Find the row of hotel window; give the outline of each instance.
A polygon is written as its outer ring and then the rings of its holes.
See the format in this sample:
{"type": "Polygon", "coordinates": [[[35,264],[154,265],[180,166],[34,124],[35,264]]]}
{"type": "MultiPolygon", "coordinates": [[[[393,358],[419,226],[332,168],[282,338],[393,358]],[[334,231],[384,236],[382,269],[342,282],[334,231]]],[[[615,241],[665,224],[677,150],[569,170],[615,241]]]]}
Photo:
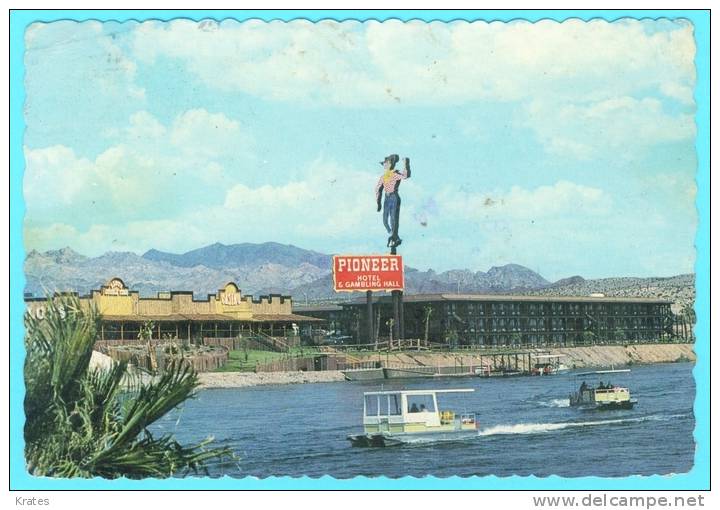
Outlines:
{"type": "Polygon", "coordinates": [[[632,341],[657,340],[663,336],[662,331],[630,331],[616,330],[603,332],[598,337],[587,338],[585,333],[577,333],[515,334],[511,335],[505,334],[496,335],[476,334],[462,332],[456,342],[461,345],[476,345],[499,346],[522,345],[532,346],[559,345],[583,345],[591,343],[599,343],[611,341],[632,341]]]}
{"type": "Polygon", "coordinates": [[[445,303],[446,313],[463,313],[469,315],[577,315],[661,315],[669,312],[668,305],[650,304],[618,304],[596,303],[445,303]]]}
{"type": "MultiPolygon", "coordinates": [[[[460,321],[455,318],[455,320],[444,320],[445,325],[450,324],[456,329],[472,332],[479,331],[581,331],[588,329],[596,329],[592,321],[583,319],[559,318],[503,318],[479,319],[460,321]]],[[[628,317],[626,318],[609,319],[600,321],[597,329],[603,330],[624,329],[660,329],[662,325],[661,317],[628,317]]]]}

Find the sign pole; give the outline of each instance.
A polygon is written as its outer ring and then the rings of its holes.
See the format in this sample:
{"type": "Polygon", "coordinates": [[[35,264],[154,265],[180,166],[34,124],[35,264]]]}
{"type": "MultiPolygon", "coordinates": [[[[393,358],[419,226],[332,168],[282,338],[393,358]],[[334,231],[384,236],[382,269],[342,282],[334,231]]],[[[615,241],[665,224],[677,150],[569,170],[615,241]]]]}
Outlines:
{"type": "Polygon", "coordinates": [[[399,332],[398,339],[401,340],[405,340],[405,306],[403,303],[403,291],[399,290],[398,293],[398,334],[399,332]]]}
{"type": "MultiPolygon", "coordinates": [[[[399,290],[392,290],[392,295],[393,315],[394,319],[393,336],[398,340],[404,340],[403,307],[403,291],[399,290]]],[[[397,255],[397,245],[391,245],[391,255],[397,255]]]]}
{"type": "Polygon", "coordinates": [[[392,291],[393,320],[392,323],[392,337],[399,340],[399,306],[398,291],[392,291]]]}
{"type": "Polygon", "coordinates": [[[372,295],[372,291],[368,290],[366,293],[367,302],[366,309],[367,316],[368,338],[368,343],[372,345],[375,341],[374,336],[373,312],[372,295]]]}

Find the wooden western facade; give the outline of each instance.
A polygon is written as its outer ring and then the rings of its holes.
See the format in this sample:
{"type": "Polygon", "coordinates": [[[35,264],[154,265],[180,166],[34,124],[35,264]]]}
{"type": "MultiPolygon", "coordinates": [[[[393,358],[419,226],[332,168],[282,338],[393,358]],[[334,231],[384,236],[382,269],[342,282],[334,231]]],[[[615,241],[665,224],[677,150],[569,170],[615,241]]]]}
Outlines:
{"type": "MultiPolygon", "coordinates": [[[[101,326],[97,340],[112,341],[137,340],[141,327],[150,321],[153,325],[152,335],[154,339],[173,338],[201,341],[206,338],[232,338],[240,336],[300,337],[303,330],[308,329],[313,322],[323,322],[319,319],[293,313],[291,296],[278,295],[261,296],[256,299],[249,295],[242,295],[240,288],[231,281],[216,293],[208,295],[206,299],[196,300],[190,291],[159,292],[156,297],[141,297],[137,291],[130,290],[120,278],[112,278],[107,284],[85,296],[77,296],[82,306],[95,307],[101,315],[101,326]]],[[[47,302],[46,298],[26,298],[27,312],[41,318],[47,302]]]]}

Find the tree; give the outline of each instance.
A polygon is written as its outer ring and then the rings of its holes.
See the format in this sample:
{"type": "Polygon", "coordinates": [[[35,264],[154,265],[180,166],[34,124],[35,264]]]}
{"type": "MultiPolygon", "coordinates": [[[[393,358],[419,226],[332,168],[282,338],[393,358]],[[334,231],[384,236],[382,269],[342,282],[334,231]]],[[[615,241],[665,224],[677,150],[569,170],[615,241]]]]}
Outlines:
{"type": "Polygon", "coordinates": [[[378,308],[374,325],[375,325],[374,340],[374,350],[377,352],[378,348],[379,337],[380,333],[381,315],[379,307],[378,308]]]}
{"type": "Polygon", "coordinates": [[[154,344],[152,342],[152,334],[154,327],[153,322],[149,321],[142,325],[138,334],[138,339],[145,341],[150,363],[149,364],[150,370],[153,374],[157,373],[158,368],[157,355],[154,344]]]}
{"type": "Polygon", "coordinates": [[[424,309],[425,319],[424,317],[425,324],[424,341],[426,346],[428,344],[429,330],[429,321],[433,310],[432,306],[425,306],[424,309]]]}
{"type": "Polygon", "coordinates": [[[696,323],[696,315],[693,304],[687,304],[682,307],[681,314],[683,329],[683,339],[687,340],[689,338],[692,340],[694,336],[693,330],[696,323]]]}
{"type": "Polygon", "coordinates": [[[24,406],[26,419],[24,433],[26,445],[25,452],[28,471],[35,476],[129,478],[164,477],[206,470],[207,461],[233,456],[229,449],[209,449],[210,438],[196,445],[182,446],[171,435],[153,436],[148,427],[190,397],[198,384],[197,374],[182,361],[171,363],[162,374],[150,383],[143,383],[129,373],[126,363],[113,363],[109,369],[91,369],[90,362],[100,318],[94,309],[81,309],[78,298],[65,298],[57,301],[49,300],[44,320],[25,315],[26,332],[25,344],[27,355],[24,368],[26,391],[24,406]]]}
{"type": "Polygon", "coordinates": [[[389,336],[388,349],[392,349],[393,347],[393,332],[394,322],[395,322],[393,318],[390,318],[387,322],[387,324],[389,328],[389,336]]]}
{"type": "Polygon", "coordinates": [[[624,330],[619,327],[615,329],[614,334],[614,340],[617,341],[625,341],[627,337],[626,334],[625,330],[624,330]]]}
{"type": "Polygon", "coordinates": [[[459,336],[456,329],[452,328],[446,335],[446,342],[450,348],[457,348],[459,336]]]}
{"type": "Polygon", "coordinates": [[[582,333],[582,337],[583,345],[594,345],[595,343],[595,334],[591,331],[587,330],[582,333]]]}

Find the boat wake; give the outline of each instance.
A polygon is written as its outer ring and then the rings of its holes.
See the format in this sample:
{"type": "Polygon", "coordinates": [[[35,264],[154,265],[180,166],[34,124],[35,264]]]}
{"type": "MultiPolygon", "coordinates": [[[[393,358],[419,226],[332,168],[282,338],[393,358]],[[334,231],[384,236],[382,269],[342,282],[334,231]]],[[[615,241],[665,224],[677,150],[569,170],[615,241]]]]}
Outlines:
{"type": "Polygon", "coordinates": [[[538,404],[542,407],[564,408],[570,406],[570,401],[568,397],[564,399],[554,399],[547,401],[539,401],[538,404]]]}
{"type": "Polygon", "coordinates": [[[686,416],[682,415],[654,415],[629,418],[576,422],[542,423],[524,423],[508,425],[498,425],[479,430],[477,436],[511,435],[514,434],[530,434],[545,433],[572,428],[577,428],[630,423],[636,423],[648,421],[665,421],[686,416]]]}

